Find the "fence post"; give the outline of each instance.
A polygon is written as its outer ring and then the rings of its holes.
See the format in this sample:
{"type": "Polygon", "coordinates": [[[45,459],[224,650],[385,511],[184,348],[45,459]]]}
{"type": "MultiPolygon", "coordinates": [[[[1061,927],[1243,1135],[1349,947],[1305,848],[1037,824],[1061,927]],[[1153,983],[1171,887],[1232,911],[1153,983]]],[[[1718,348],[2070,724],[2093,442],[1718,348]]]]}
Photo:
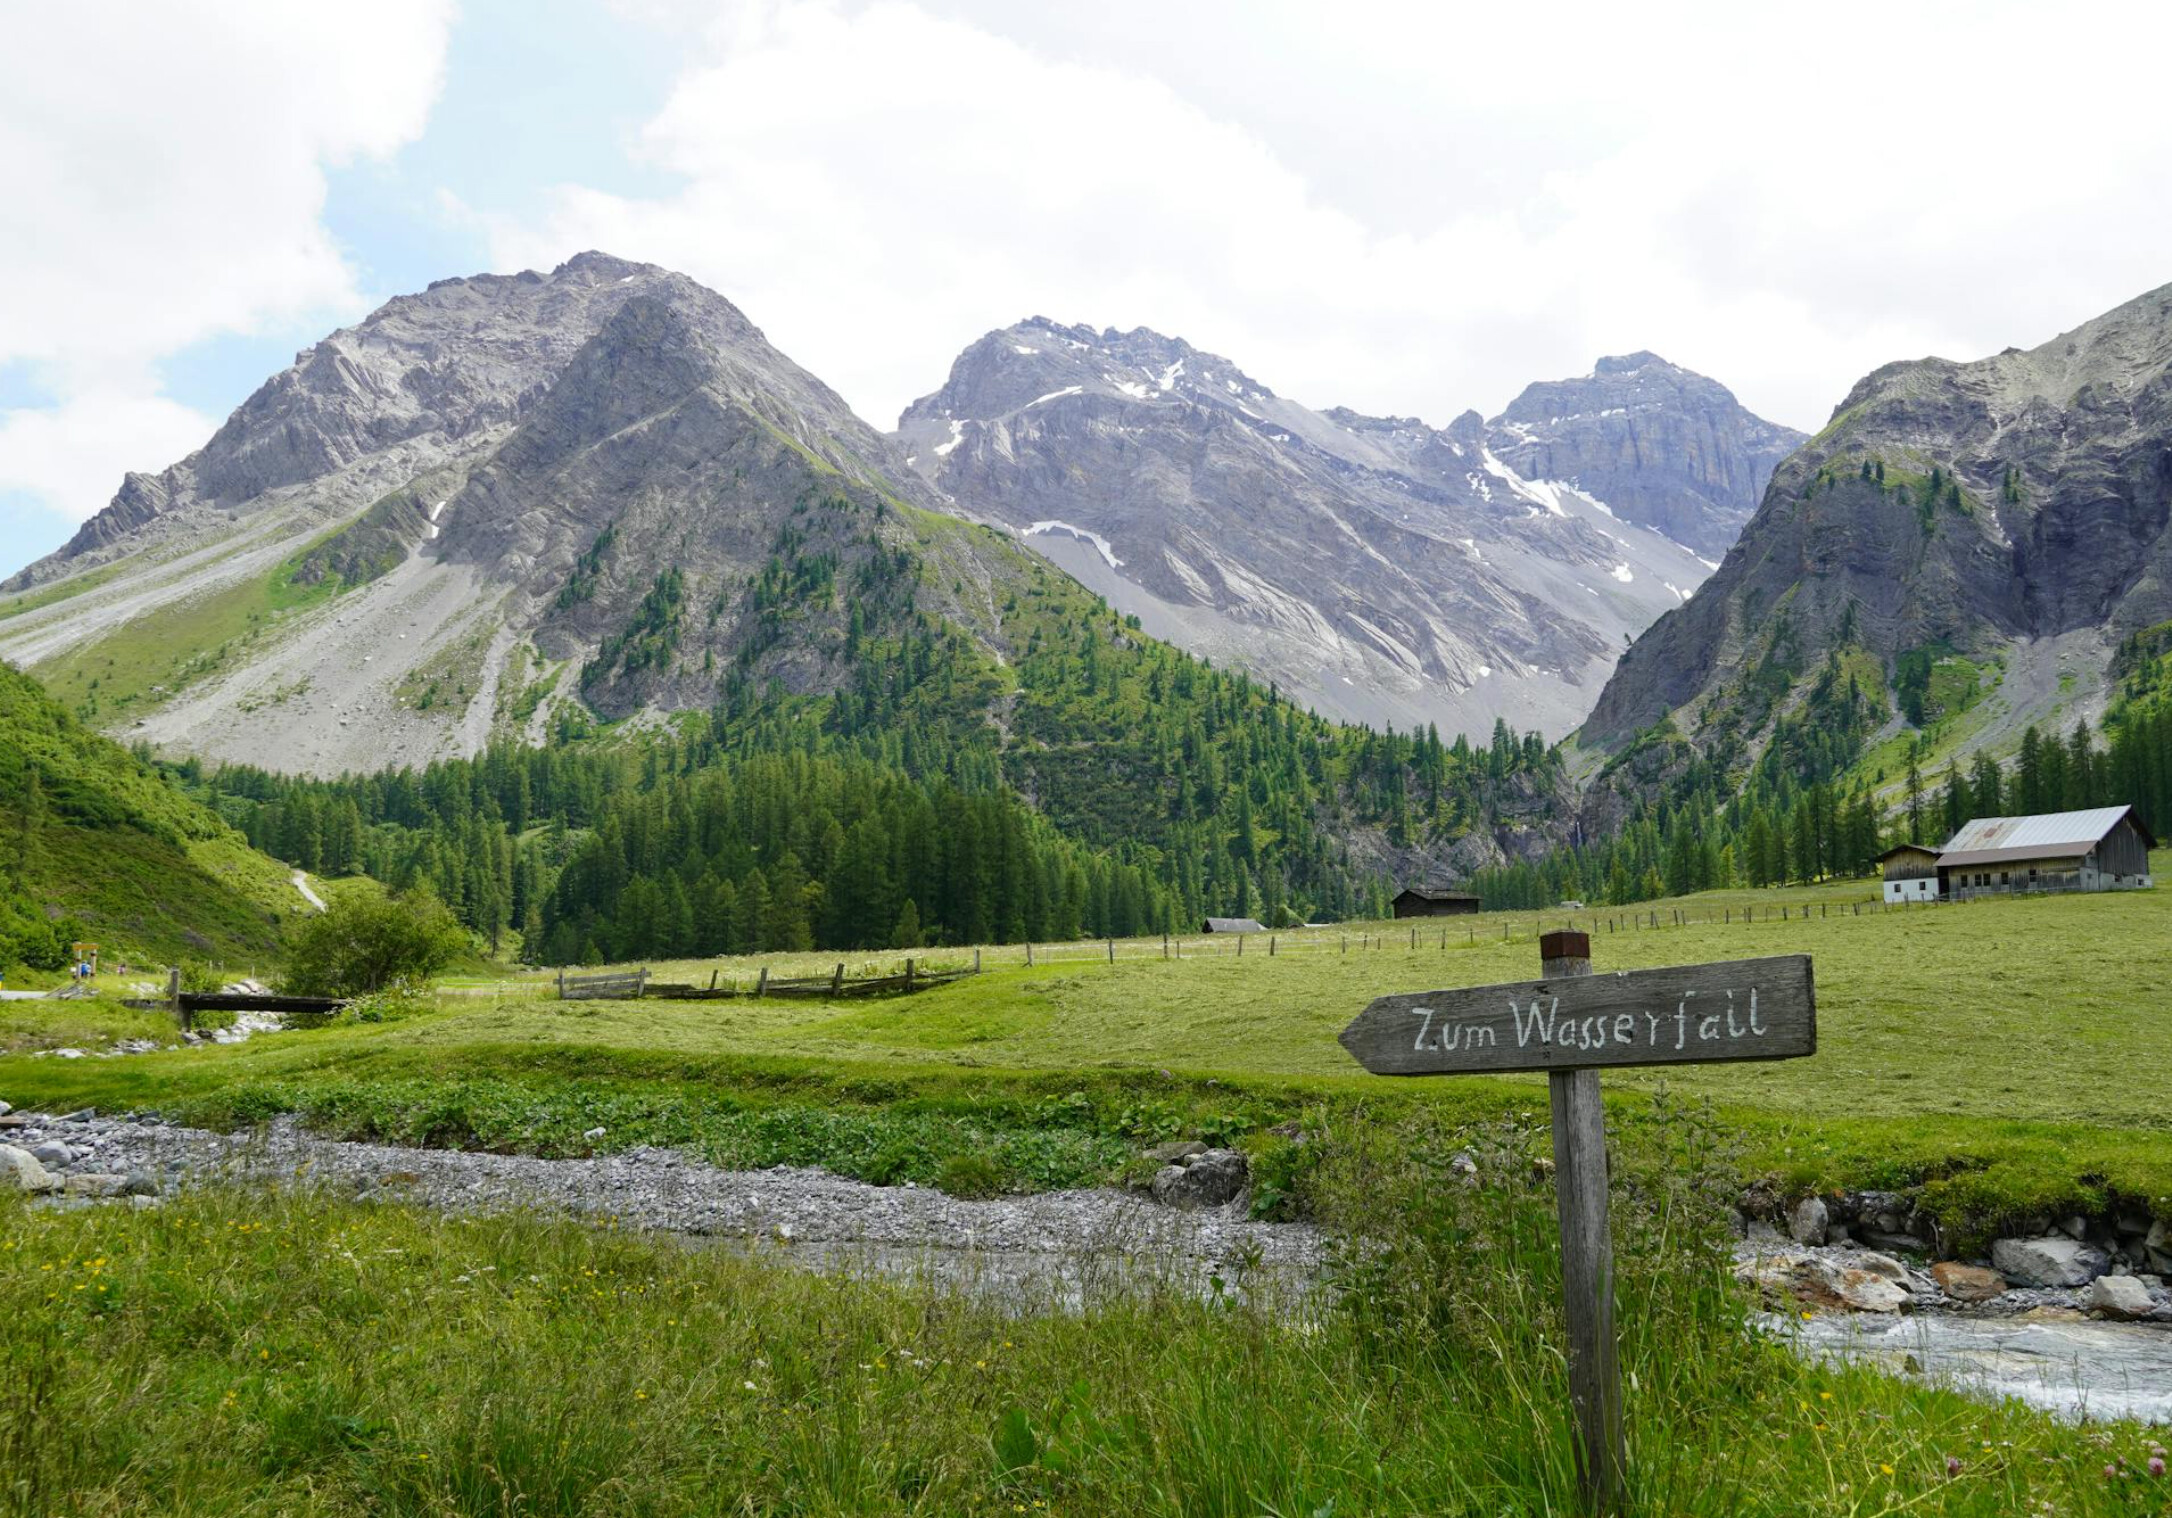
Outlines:
{"type": "Polygon", "coordinates": [[[169,969],[167,996],[170,1009],[182,1031],[189,1031],[191,1020],[183,1008],[181,1000],[181,970],[177,965],[169,969]]]}
{"type": "Polygon", "coordinates": [[[769,975],[769,968],[765,965],[760,968],[756,989],[754,993],[756,998],[763,998],[766,993],[766,986],[769,975]]]}
{"type": "Polygon", "coordinates": [[[1163,957],[1166,962],[1170,957],[1170,935],[1165,931],[1163,935],[1163,957]]]}
{"type": "Polygon", "coordinates": [[[645,984],[649,969],[645,966],[639,969],[636,976],[635,999],[641,999],[645,993],[645,984]]]}
{"type": "Polygon", "coordinates": [[[977,946],[975,950],[974,971],[976,975],[982,972],[982,950],[977,946]]]}
{"type": "Polygon", "coordinates": [[[1270,957],[1275,957],[1277,950],[1277,940],[1276,935],[1270,934],[1270,957]]]}
{"type": "Polygon", "coordinates": [[[1034,963],[1033,946],[1030,940],[1025,944],[1026,964],[1028,968],[1033,967],[1034,963]]]}
{"type": "Polygon", "coordinates": [[[559,967],[557,974],[557,989],[560,1000],[564,1000],[565,980],[564,967],[559,967]]]}
{"type": "Polygon", "coordinates": [[[836,966],[833,976],[832,989],[832,997],[836,1000],[841,994],[845,967],[843,962],[839,962],[836,966]]]}
{"type": "Polygon", "coordinates": [[[1236,935],[1237,943],[1236,952],[1238,957],[1242,957],[1244,949],[1245,935],[1240,932],[1236,935]]]}
{"type": "Polygon", "coordinates": [[[711,978],[708,989],[713,993],[716,989],[719,973],[719,969],[713,968],[711,978]]]}
{"type": "Polygon", "coordinates": [[[1107,940],[1108,958],[1112,965],[1115,961],[1113,938],[1107,940]]]}
{"type": "Polygon", "coordinates": [[[909,994],[913,989],[915,967],[914,960],[908,957],[905,963],[905,989],[909,994]]]}

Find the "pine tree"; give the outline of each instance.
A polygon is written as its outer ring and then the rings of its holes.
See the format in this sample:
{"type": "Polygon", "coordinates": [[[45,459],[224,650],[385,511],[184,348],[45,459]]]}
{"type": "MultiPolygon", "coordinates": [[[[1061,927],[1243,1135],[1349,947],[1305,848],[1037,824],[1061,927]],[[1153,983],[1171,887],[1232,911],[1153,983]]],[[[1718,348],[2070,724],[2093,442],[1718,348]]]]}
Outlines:
{"type": "Polygon", "coordinates": [[[913,900],[908,897],[905,901],[891,935],[891,947],[899,949],[915,949],[923,946],[924,937],[918,909],[913,900]]]}

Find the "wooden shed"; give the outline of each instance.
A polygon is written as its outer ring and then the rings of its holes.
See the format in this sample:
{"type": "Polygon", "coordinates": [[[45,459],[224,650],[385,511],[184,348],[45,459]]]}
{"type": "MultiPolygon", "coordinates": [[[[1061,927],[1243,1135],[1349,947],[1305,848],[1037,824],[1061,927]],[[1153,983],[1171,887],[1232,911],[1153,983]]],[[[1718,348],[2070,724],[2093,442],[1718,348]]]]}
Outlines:
{"type": "Polygon", "coordinates": [[[1480,910],[1481,898],[1474,894],[1455,890],[1420,887],[1411,887],[1403,890],[1393,899],[1393,914],[1396,918],[1435,917],[1476,913],[1480,910]]]}
{"type": "Polygon", "coordinates": [[[1940,893],[1938,863],[1939,851],[1925,845],[1906,843],[1889,849],[1877,857],[1883,876],[1883,900],[1895,904],[1936,899],[1940,893]]]}
{"type": "Polygon", "coordinates": [[[2021,817],[1976,818],[1964,826],[1937,855],[1936,870],[1944,895],[2038,891],[2093,891],[2152,887],[2149,854],[2156,841],[2129,805],[2079,811],[2021,817]]]}

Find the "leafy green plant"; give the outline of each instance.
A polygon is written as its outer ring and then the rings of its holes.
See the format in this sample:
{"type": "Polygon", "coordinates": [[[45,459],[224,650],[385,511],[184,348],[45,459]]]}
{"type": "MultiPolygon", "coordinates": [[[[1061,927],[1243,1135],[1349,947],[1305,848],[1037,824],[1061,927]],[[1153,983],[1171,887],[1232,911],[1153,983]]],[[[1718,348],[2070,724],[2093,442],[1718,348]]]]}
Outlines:
{"type": "Polygon", "coordinates": [[[422,981],[446,967],[468,944],[468,934],[440,901],[420,889],[396,894],[355,893],[336,898],[326,912],[305,920],[291,935],[285,989],[300,995],[348,996],[379,991],[401,980],[422,981]]]}

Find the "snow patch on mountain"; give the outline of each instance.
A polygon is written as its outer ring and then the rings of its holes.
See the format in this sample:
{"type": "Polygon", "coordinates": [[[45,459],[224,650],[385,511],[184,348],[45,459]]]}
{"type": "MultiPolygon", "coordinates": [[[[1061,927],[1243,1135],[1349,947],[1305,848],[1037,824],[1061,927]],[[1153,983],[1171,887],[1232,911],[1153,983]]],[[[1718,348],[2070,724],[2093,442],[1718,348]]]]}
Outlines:
{"type": "Polygon", "coordinates": [[[1052,533],[1060,533],[1094,546],[1111,569],[1121,568],[1123,561],[1116,556],[1108,539],[1096,532],[1060,520],[1048,519],[1033,523],[1023,534],[1028,537],[1052,533]]]}

